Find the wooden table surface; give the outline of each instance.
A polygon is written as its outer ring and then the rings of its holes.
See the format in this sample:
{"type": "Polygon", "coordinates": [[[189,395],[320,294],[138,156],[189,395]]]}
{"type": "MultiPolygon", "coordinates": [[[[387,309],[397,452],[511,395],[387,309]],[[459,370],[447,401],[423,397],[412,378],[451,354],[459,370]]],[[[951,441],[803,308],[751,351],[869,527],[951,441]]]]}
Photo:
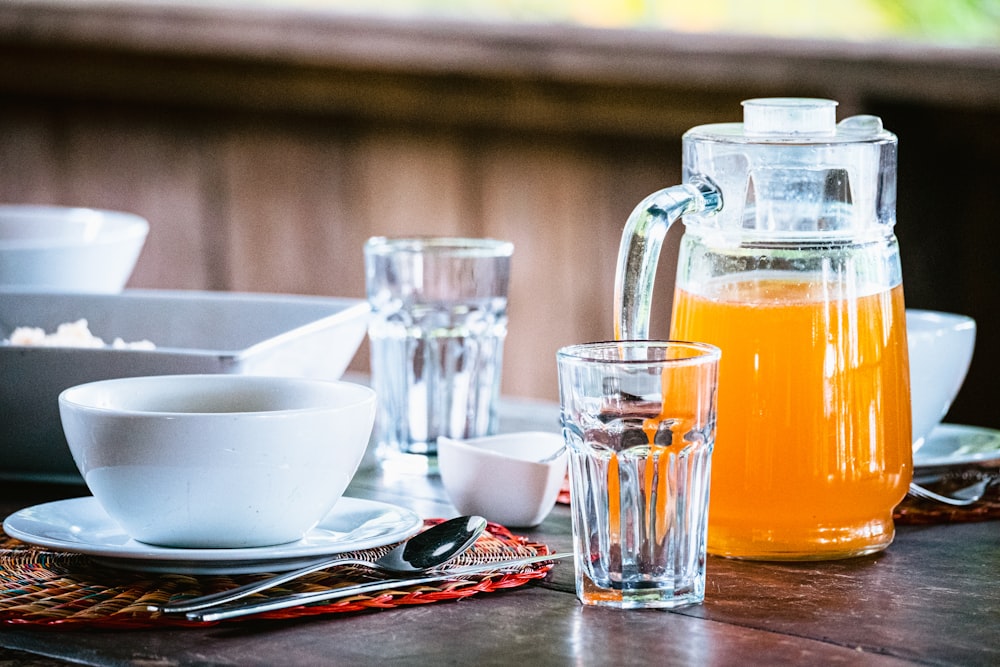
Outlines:
{"type": "MultiPolygon", "coordinates": [[[[989,522],[899,527],[895,543],[883,554],[827,563],[763,563],[709,558],[707,594],[703,605],[672,611],[623,611],[582,607],[575,598],[572,563],[559,563],[545,580],[506,592],[476,596],[462,601],[365,613],[288,620],[232,623],[205,628],[121,631],[85,631],[0,627],[0,664],[201,665],[291,665],[391,663],[418,664],[624,665],[629,664],[861,664],[1000,665],[1000,523],[989,522]]],[[[426,518],[456,515],[437,477],[385,477],[376,467],[362,470],[349,488],[349,495],[392,502],[412,508],[426,518]]],[[[4,515],[29,504],[87,493],[83,487],[9,483],[0,486],[0,514],[4,515]]],[[[560,504],[538,528],[517,531],[560,551],[571,549],[569,508],[560,504]]],[[[554,430],[554,407],[507,412],[505,431],[529,427],[554,430]]]]}

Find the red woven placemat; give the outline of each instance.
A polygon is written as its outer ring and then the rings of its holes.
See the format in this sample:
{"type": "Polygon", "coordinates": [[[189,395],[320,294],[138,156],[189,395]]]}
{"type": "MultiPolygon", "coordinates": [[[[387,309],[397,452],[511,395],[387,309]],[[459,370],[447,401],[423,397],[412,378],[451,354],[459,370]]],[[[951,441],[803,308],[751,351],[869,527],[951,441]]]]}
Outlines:
{"type": "MultiPolygon", "coordinates": [[[[25,544],[0,532],[0,623],[17,626],[71,628],[143,628],[192,626],[205,627],[210,623],[190,621],[180,615],[166,615],[147,611],[147,606],[224,590],[268,575],[222,575],[200,576],[134,572],[116,569],[96,563],[84,555],[52,551],[25,544]]],[[[553,563],[527,565],[520,572],[466,576],[462,580],[406,587],[347,598],[331,602],[259,614],[247,618],[285,619],[306,616],[383,609],[461,599],[479,594],[515,588],[546,575],[553,563]]],[[[500,524],[490,523],[487,530],[470,550],[453,561],[455,565],[470,565],[552,553],[547,546],[513,534],[500,524]]],[[[347,567],[315,573],[269,591],[267,596],[326,589],[374,580],[372,573],[364,568],[347,567]]],[[[383,547],[359,553],[374,558],[391,548],[383,547]]],[[[429,526],[441,521],[435,518],[424,523],[429,526]]]]}

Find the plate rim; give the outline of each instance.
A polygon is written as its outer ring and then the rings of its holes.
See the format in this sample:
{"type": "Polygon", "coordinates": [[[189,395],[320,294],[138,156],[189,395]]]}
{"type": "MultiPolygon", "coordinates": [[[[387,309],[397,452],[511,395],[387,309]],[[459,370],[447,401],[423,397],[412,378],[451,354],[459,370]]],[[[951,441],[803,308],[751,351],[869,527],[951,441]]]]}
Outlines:
{"type": "Polygon", "coordinates": [[[913,455],[914,469],[918,471],[922,469],[969,465],[996,460],[1000,460],[1000,430],[978,426],[943,423],[939,423],[931,432],[927,439],[929,442],[936,434],[941,435],[948,433],[960,436],[964,434],[977,434],[989,436],[996,441],[997,446],[994,450],[957,456],[937,456],[920,459],[920,448],[913,455]]]}
{"type": "Polygon", "coordinates": [[[212,567],[212,563],[231,565],[258,563],[263,564],[328,556],[395,543],[414,535],[423,525],[423,519],[410,509],[383,501],[343,496],[318,525],[320,526],[338,511],[346,511],[341,501],[348,500],[352,512],[366,507],[398,512],[402,515],[399,528],[381,536],[353,542],[346,540],[337,544],[302,544],[303,540],[273,546],[219,549],[163,547],[144,543],[131,539],[124,545],[101,545],[48,537],[18,528],[17,523],[24,513],[49,506],[86,506],[89,511],[96,511],[125,536],[125,532],[106,513],[93,495],[56,500],[25,507],[9,515],[3,522],[4,532],[9,536],[32,545],[76,553],[107,560],[137,563],[144,561],[161,564],[175,562],[179,565],[212,567]]]}

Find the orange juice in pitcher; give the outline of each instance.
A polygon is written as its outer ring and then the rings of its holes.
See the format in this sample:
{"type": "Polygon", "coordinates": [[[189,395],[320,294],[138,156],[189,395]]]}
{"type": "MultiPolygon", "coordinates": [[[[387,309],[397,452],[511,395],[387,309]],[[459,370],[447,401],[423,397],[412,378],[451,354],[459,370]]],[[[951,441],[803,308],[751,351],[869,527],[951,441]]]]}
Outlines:
{"type": "Polygon", "coordinates": [[[708,537],[708,553],[740,558],[806,560],[850,557],[885,549],[893,540],[892,510],[905,494],[912,474],[908,364],[901,265],[894,232],[896,140],[874,116],[858,116],[835,124],[835,103],[825,100],[772,99],[744,102],[744,122],[695,127],[684,136],[684,184],[652,194],[632,212],[623,234],[615,288],[616,336],[622,339],[647,338],[657,255],[666,227],[683,214],[686,230],[680,245],[671,329],[672,339],[710,343],[721,348],[716,447],[714,451],[708,537]]]}
{"type": "Polygon", "coordinates": [[[907,363],[902,287],[851,298],[826,298],[822,283],[766,278],[754,281],[725,281],[710,293],[694,294],[679,288],[675,294],[671,337],[709,342],[727,351],[720,367],[716,458],[713,467],[708,548],[712,554],[762,558],[818,558],[842,554],[858,554],[881,549],[893,539],[892,509],[906,491],[911,449],[907,376],[894,370],[907,363]]]}

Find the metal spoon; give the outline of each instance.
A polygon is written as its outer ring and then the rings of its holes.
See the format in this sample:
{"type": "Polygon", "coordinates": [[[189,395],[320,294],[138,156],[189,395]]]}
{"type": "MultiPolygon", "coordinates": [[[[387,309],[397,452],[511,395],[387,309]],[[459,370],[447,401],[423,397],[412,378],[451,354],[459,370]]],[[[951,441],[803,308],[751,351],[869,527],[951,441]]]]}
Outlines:
{"type": "Polygon", "coordinates": [[[935,501],[952,506],[967,506],[979,501],[983,496],[988,486],[994,480],[989,476],[984,476],[972,484],[954,491],[951,495],[947,496],[936,493],[916,483],[911,483],[909,489],[910,495],[935,501]]]}
{"type": "Polygon", "coordinates": [[[486,528],[487,520],[478,516],[462,516],[438,524],[414,536],[373,561],[351,558],[337,557],[318,561],[302,568],[228,590],[164,605],[150,605],[147,610],[168,613],[184,613],[207,608],[237,600],[306,575],[340,565],[353,565],[367,567],[390,574],[401,575],[412,575],[425,572],[441,565],[470,548],[486,528]]]}

